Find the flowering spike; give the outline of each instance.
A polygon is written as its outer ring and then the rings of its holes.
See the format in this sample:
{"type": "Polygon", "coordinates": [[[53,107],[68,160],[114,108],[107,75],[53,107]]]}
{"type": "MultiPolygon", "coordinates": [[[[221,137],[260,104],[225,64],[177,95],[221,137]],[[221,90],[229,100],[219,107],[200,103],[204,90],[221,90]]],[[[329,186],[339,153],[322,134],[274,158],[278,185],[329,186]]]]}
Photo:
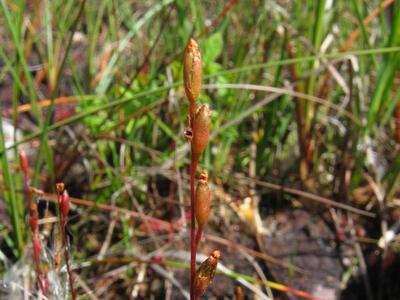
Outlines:
{"type": "Polygon", "coordinates": [[[190,38],[185,50],[184,59],[184,65],[183,72],[185,92],[189,101],[189,102],[193,103],[199,96],[201,88],[202,78],[202,66],[201,55],[197,43],[194,39],[190,38]]]}
{"type": "Polygon", "coordinates": [[[208,175],[206,170],[203,170],[200,174],[199,180],[197,185],[195,199],[195,216],[199,227],[204,225],[207,222],[210,210],[211,200],[211,195],[208,183],[208,175]]]}
{"type": "Polygon", "coordinates": [[[211,255],[202,263],[197,271],[194,283],[194,293],[195,299],[199,299],[205,292],[208,287],[211,283],[213,279],[216,272],[218,262],[220,258],[220,253],[217,249],[211,253],[211,255]]]}
{"type": "Polygon", "coordinates": [[[207,145],[209,137],[210,126],[211,120],[211,112],[208,105],[202,105],[197,112],[194,119],[193,125],[192,152],[195,159],[198,159],[203,152],[207,145]]]}

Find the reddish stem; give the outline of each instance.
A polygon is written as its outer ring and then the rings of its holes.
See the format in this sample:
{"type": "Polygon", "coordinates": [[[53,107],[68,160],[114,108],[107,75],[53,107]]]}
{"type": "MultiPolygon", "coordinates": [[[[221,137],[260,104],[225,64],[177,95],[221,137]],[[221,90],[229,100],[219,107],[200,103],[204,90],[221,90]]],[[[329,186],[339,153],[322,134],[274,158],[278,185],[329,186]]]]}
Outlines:
{"type": "Polygon", "coordinates": [[[193,128],[193,121],[195,116],[196,110],[196,106],[194,101],[191,101],[189,105],[189,127],[192,128],[193,128]]]}
{"type": "Polygon", "coordinates": [[[38,235],[38,219],[37,210],[33,211],[32,206],[32,194],[29,185],[29,167],[25,152],[22,157],[20,153],[21,159],[21,167],[23,180],[24,192],[25,197],[27,200],[28,208],[29,222],[31,230],[32,241],[33,253],[34,267],[37,277],[37,281],[39,288],[43,293],[44,295],[48,294],[43,284],[43,279],[45,279],[41,271],[40,262],[41,242],[38,235]]]}
{"type": "Polygon", "coordinates": [[[69,262],[69,256],[67,240],[65,229],[66,224],[66,220],[65,217],[62,212],[62,207],[61,203],[62,197],[62,193],[61,191],[57,191],[57,200],[59,209],[60,223],[63,242],[64,250],[65,264],[66,262],[67,271],[71,292],[72,300],[76,300],[76,292],[73,285],[73,278],[69,262]]]}
{"type": "Polygon", "coordinates": [[[199,225],[196,233],[196,249],[197,249],[202,236],[203,229],[203,225],[199,225]]]}
{"type": "Polygon", "coordinates": [[[63,223],[62,227],[62,231],[63,241],[65,249],[64,254],[65,252],[65,258],[68,276],[69,278],[69,283],[71,291],[72,299],[75,300],[76,298],[76,292],[73,286],[73,276],[70,268],[69,259],[69,255],[67,241],[65,231],[65,221],[63,217],[62,219],[63,221],[61,222],[63,223]]]}
{"type": "Polygon", "coordinates": [[[195,277],[196,271],[196,246],[197,246],[195,238],[195,174],[198,162],[198,158],[194,157],[192,153],[191,157],[190,172],[190,180],[191,202],[191,228],[190,232],[191,262],[191,277],[190,292],[191,298],[192,300],[194,295],[193,292],[193,285],[195,277]]]}

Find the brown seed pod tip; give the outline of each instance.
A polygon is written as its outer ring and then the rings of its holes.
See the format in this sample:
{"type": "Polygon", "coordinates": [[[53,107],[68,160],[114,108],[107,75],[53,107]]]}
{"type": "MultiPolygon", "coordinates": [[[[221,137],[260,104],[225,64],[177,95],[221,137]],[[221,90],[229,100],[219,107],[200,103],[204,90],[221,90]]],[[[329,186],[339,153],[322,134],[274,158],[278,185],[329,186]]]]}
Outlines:
{"type": "Polygon", "coordinates": [[[60,182],[62,183],[57,183],[56,186],[57,192],[62,193],[64,191],[65,187],[64,183],[60,182]]]}
{"type": "Polygon", "coordinates": [[[216,250],[214,250],[211,254],[212,257],[218,260],[220,259],[221,255],[220,251],[216,250]]]}
{"type": "Polygon", "coordinates": [[[203,181],[201,182],[206,183],[208,182],[208,174],[207,170],[204,169],[200,172],[199,177],[199,181],[203,181]]]}
{"type": "Polygon", "coordinates": [[[200,114],[205,116],[209,118],[211,117],[211,111],[208,105],[206,104],[202,104],[204,105],[201,105],[197,112],[197,115],[201,115],[200,114]]]}
{"type": "Polygon", "coordinates": [[[192,38],[190,38],[187,45],[186,52],[189,53],[194,57],[200,57],[200,53],[198,43],[192,38]]]}

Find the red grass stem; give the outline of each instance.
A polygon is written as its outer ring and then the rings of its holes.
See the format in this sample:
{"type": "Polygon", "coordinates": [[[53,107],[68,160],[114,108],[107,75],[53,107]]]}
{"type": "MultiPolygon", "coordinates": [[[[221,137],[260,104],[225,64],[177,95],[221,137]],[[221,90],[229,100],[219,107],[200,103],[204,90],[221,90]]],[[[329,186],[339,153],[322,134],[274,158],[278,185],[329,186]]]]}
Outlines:
{"type": "Polygon", "coordinates": [[[200,242],[202,235],[203,229],[203,225],[199,225],[196,233],[196,240],[195,238],[196,242],[195,241],[196,245],[196,250],[200,242]]]}
{"type": "Polygon", "coordinates": [[[32,202],[32,193],[29,186],[30,182],[29,173],[29,163],[28,158],[26,152],[22,150],[19,154],[20,168],[22,173],[24,190],[24,195],[27,202],[29,218],[29,223],[31,232],[32,240],[32,246],[34,266],[35,271],[37,278],[37,283],[39,288],[45,296],[47,293],[47,288],[45,282],[47,282],[47,276],[42,273],[40,265],[40,256],[42,247],[41,242],[39,235],[38,228],[38,217],[37,204],[32,202]]]}
{"type": "Polygon", "coordinates": [[[193,286],[196,273],[196,246],[197,246],[195,238],[195,174],[198,163],[198,159],[192,154],[191,158],[190,171],[190,181],[191,203],[191,219],[190,238],[191,260],[191,272],[190,291],[191,299],[193,299],[193,286]]]}
{"type": "Polygon", "coordinates": [[[60,220],[60,224],[63,242],[64,250],[65,263],[66,265],[69,283],[71,292],[72,300],[76,300],[76,292],[73,285],[73,277],[70,266],[69,261],[68,243],[67,240],[66,231],[65,231],[69,208],[68,203],[69,205],[69,197],[64,187],[64,183],[60,183],[56,185],[57,189],[57,200],[59,211],[60,220]]]}

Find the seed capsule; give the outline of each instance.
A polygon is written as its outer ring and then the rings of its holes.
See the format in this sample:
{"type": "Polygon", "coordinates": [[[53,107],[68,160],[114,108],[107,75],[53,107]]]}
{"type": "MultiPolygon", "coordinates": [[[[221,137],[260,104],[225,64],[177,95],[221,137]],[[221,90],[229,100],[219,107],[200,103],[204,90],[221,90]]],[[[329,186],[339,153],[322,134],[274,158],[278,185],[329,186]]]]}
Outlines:
{"type": "Polygon", "coordinates": [[[69,210],[69,196],[67,190],[64,190],[64,191],[61,197],[61,213],[65,221],[68,216],[69,210]]]}
{"type": "Polygon", "coordinates": [[[195,299],[199,299],[205,292],[207,288],[211,283],[215,275],[217,267],[218,262],[220,258],[220,251],[215,250],[200,266],[196,273],[196,276],[194,282],[194,293],[195,299]]]}
{"type": "Polygon", "coordinates": [[[211,195],[208,183],[208,176],[207,171],[203,170],[200,175],[196,190],[195,199],[195,214],[196,220],[199,226],[202,226],[207,223],[209,215],[211,203],[211,195]]]}
{"type": "Polygon", "coordinates": [[[29,171],[29,164],[27,155],[25,151],[23,150],[21,150],[19,154],[20,163],[20,167],[25,176],[27,176],[29,171]]]}
{"type": "Polygon", "coordinates": [[[192,153],[195,159],[198,159],[203,152],[207,145],[209,137],[210,126],[211,120],[211,111],[207,105],[202,105],[197,112],[194,119],[192,131],[193,135],[192,142],[192,153]]]}
{"type": "Polygon", "coordinates": [[[197,43],[192,37],[189,41],[185,50],[184,59],[184,66],[183,71],[185,92],[189,102],[194,102],[199,96],[201,88],[202,78],[202,68],[201,55],[197,43]]]}

